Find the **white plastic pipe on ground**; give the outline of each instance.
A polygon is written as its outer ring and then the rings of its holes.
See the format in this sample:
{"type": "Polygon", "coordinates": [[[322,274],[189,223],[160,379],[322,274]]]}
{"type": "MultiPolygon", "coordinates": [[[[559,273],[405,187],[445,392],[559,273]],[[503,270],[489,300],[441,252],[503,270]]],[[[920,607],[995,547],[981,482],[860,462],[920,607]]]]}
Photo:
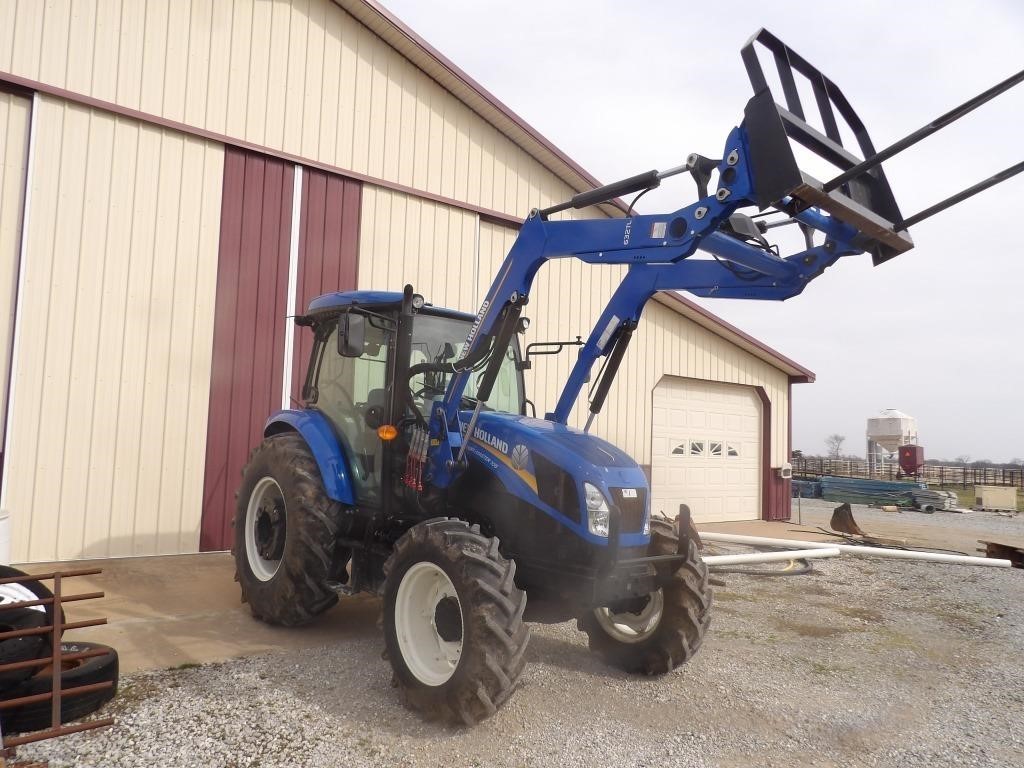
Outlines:
{"type": "Polygon", "coordinates": [[[809,549],[837,549],[843,554],[849,554],[860,557],[873,557],[995,567],[1011,567],[1012,563],[1008,560],[943,553],[892,549],[860,545],[851,545],[782,539],[736,534],[712,532],[699,532],[702,541],[741,544],[752,546],[763,546],[783,547],[794,549],[801,547],[809,549]]]}
{"type": "Polygon", "coordinates": [[[742,564],[752,564],[765,563],[803,559],[813,559],[835,557],[841,554],[840,550],[835,547],[780,551],[758,552],[726,555],[711,555],[701,558],[709,567],[742,564]]]}

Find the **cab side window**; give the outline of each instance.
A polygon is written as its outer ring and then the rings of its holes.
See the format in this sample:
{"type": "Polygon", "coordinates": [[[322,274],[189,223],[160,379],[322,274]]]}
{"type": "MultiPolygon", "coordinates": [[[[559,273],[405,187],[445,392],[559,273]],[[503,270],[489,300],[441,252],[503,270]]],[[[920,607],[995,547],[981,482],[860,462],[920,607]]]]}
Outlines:
{"type": "Polygon", "coordinates": [[[389,333],[384,329],[367,322],[363,354],[358,357],[344,357],[338,353],[338,338],[339,328],[337,323],[319,346],[320,357],[313,390],[315,397],[308,404],[324,414],[333,426],[347,454],[358,497],[362,501],[378,501],[381,487],[382,444],[374,429],[367,424],[366,417],[368,411],[374,407],[385,408],[387,401],[385,386],[387,370],[389,333]]]}

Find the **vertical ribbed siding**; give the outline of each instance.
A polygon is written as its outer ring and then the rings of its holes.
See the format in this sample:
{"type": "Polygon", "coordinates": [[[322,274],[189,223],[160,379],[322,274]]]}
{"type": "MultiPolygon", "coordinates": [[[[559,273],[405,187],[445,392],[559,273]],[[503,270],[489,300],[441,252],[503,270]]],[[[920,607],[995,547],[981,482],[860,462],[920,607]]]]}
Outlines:
{"type": "Polygon", "coordinates": [[[266,417],[280,406],[283,376],[284,332],[286,320],[289,240],[291,231],[293,166],[276,159],[228,148],[225,155],[212,372],[209,388],[209,432],[207,440],[200,548],[205,551],[229,548],[235,495],[249,452],[260,442],[266,417]]]}
{"type": "Polygon", "coordinates": [[[567,199],[573,192],[548,169],[330,0],[150,0],[44,3],[0,2],[0,70],[360,173],[522,217],[532,208],[567,199]]]}
{"type": "Polygon", "coordinates": [[[20,287],[22,307],[16,375],[6,502],[11,514],[13,559],[23,561],[193,551],[197,548],[207,417],[223,149],[218,145],[46,97],[39,99],[24,281],[20,287]]]}
{"type": "MultiPolygon", "coordinates": [[[[357,282],[361,204],[361,183],[315,170],[305,169],[302,188],[302,202],[299,227],[298,280],[295,306],[298,313],[304,312],[310,300],[326,292],[355,290],[357,282]]],[[[300,398],[306,365],[312,348],[312,334],[308,329],[295,328],[295,336],[291,395],[297,402],[300,398]]]]}
{"type": "Polygon", "coordinates": [[[370,185],[364,185],[360,231],[358,285],[360,289],[399,290],[409,282],[429,303],[474,312],[480,297],[472,284],[473,266],[475,262],[477,215],[370,185]]]}
{"type": "Polygon", "coordinates": [[[13,341],[19,260],[26,183],[31,107],[31,100],[24,96],[0,91],[0,470],[2,472],[5,429],[8,404],[7,398],[13,341]]]}

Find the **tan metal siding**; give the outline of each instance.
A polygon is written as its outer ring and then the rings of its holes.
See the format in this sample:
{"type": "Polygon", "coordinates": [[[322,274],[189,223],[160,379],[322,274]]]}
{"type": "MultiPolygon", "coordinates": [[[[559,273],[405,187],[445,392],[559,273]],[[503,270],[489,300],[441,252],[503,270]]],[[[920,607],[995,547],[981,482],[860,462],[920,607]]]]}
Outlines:
{"type": "Polygon", "coordinates": [[[31,100],[26,97],[0,91],[0,456],[2,456],[7,412],[7,396],[14,328],[20,243],[21,239],[31,106],[31,100]]]}
{"type": "Polygon", "coordinates": [[[47,2],[0,2],[0,70],[314,160],[522,217],[531,209],[567,199],[573,191],[537,160],[331,0],[144,0],[74,3],[68,0],[47,2]]]}
{"type": "Polygon", "coordinates": [[[23,561],[195,551],[198,545],[209,385],[223,156],[222,146],[43,96],[36,120],[36,158],[31,180],[32,210],[29,218],[19,338],[32,341],[19,345],[6,502],[11,514],[13,559],[23,561]]]}
{"type": "Polygon", "coordinates": [[[400,290],[408,282],[429,302],[442,306],[471,311],[481,294],[473,288],[472,278],[475,259],[477,215],[372,185],[363,185],[357,286],[361,289],[400,290]]]}

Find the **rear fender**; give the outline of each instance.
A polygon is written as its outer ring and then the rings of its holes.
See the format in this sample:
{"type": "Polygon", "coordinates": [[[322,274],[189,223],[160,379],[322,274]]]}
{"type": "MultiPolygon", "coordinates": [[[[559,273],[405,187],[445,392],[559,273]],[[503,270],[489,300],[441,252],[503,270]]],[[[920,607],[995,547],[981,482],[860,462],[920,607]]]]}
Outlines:
{"type": "Polygon", "coordinates": [[[297,432],[302,436],[318,465],[325,491],[332,500],[354,506],[355,498],[349,461],[330,424],[320,412],[313,410],[283,410],[272,415],[266,423],[263,431],[264,437],[290,432],[297,432]]]}

